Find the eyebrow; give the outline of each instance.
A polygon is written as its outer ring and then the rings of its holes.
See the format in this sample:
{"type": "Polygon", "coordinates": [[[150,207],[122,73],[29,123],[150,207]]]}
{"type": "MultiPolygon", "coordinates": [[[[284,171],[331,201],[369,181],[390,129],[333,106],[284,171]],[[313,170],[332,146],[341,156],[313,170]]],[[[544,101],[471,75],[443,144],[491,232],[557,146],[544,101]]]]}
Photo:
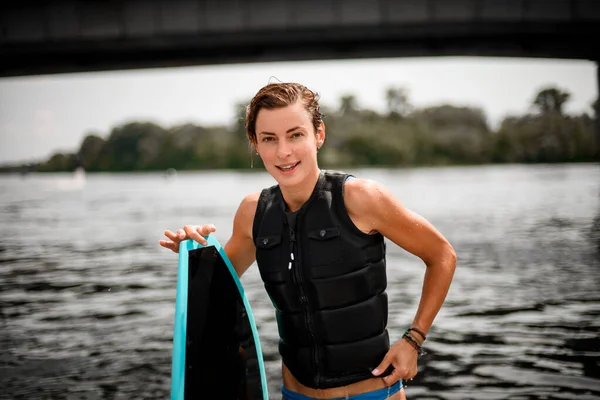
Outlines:
{"type": "MultiPolygon", "coordinates": [[[[286,131],[286,134],[302,128],[301,126],[298,126],[291,128],[286,131]]],[[[268,135],[276,135],[275,133],[271,132],[264,131],[259,133],[259,134],[268,135]]]]}

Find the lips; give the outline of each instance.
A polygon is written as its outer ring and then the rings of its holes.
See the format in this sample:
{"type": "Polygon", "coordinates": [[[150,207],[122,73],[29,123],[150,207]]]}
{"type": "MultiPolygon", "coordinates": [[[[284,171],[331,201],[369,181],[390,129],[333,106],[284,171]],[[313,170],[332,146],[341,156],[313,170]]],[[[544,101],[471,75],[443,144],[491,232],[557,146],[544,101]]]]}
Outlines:
{"type": "Polygon", "coordinates": [[[284,172],[288,172],[292,171],[298,166],[300,162],[297,162],[293,164],[288,164],[279,166],[275,166],[281,171],[284,172]]]}

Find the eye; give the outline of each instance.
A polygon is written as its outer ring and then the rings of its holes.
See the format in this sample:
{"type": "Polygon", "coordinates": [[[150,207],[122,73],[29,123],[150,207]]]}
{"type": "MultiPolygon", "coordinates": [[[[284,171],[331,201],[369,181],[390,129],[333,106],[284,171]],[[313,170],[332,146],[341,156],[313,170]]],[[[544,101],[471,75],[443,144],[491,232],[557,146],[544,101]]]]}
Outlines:
{"type": "Polygon", "coordinates": [[[299,132],[295,132],[297,133],[294,133],[290,136],[293,138],[297,138],[303,136],[303,133],[299,132]]]}
{"type": "Polygon", "coordinates": [[[264,142],[270,142],[274,140],[274,138],[270,136],[267,136],[263,137],[261,141],[264,142]]]}

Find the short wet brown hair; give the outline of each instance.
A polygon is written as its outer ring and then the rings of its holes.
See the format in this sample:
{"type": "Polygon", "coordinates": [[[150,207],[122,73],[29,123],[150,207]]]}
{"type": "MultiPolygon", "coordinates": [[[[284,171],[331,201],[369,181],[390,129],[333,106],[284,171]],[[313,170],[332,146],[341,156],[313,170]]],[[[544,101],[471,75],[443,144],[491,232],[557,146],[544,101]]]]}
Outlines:
{"type": "Polygon", "coordinates": [[[311,117],[312,123],[316,133],[323,120],[323,116],[320,111],[319,102],[320,95],[312,91],[305,86],[298,83],[270,83],[259,90],[246,108],[246,118],[245,123],[246,133],[250,143],[255,144],[257,140],[255,128],[258,114],[261,109],[271,109],[282,108],[294,104],[300,100],[311,117]]]}

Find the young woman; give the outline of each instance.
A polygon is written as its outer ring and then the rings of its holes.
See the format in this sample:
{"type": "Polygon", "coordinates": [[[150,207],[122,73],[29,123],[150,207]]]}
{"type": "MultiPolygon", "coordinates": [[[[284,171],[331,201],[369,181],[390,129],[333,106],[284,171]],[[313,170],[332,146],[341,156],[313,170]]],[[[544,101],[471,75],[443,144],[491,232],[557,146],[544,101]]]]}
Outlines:
{"type": "MultiPolygon", "coordinates": [[[[223,248],[240,276],[256,261],[267,291],[275,307],[280,336],[279,351],[282,358],[283,399],[332,399],[336,398],[371,399],[406,399],[401,381],[412,379],[417,373],[417,359],[421,346],[448,292],[456,265],[456,255],[451,245],[428,221],[407,209],[383,186],[373,181],[357,178],[341,172],[319,170],[317,154],[326,137],[317,95],[302,85],[294,83],[273,83],[262,88],[247,107],[246,124],[248,139],[278,184],[243,198],[234,218],[232,235],[223,248]],[[384,237],[422,259],[427,266],[419,305],[414,319],[400,340],[391,346],[386,328],[388,312],[384,237]]],[[[177,253],[181,240],[191,239],[205,245],[205,238],[217,229],[212,225],[187,225],[175,232],[165,231],[166,240],[160,240],[160,245],[177,253]]]]}

